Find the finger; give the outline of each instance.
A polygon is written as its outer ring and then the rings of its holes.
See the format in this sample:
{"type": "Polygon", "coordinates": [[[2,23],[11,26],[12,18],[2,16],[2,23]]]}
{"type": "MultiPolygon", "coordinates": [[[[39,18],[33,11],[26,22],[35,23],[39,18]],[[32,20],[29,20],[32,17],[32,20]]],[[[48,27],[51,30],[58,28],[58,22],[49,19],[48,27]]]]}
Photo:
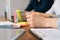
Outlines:
{"type": "Polygon", "coordinates": [[[28,22],[31,21],[35,20],[33,19],[35,18],[31,17],[27,19],[28,22]]]}
{"type": "Polygon", "coordinates": [[[34,14],[36,12],[26,12],[26,16],[34,14]]]}
{"type": "Polygon", "coordinates": [[[32,21],[28,21],[29,27],[34,27],[34,22],[32,21]]]}
{"type": "Polygon", "coordinates": [[[26,12],[26,16],[31,14],[31,12],[26,12]]]}
{"type": "Polygon", "coordinates": [[[34,16],[34,14],[31,14],[26,16],[27,19],[35,17],[34,16]]]}
{"type": "Polygon", "coordinates": [[[30,15],[27,15],[26,17],[27,19],[30,18],[30,15]]]}
{"type": "Polygon", "coordinates": [[[26,18],[30,18],[30,12],[27,12],[26,14],[26,18]]]}

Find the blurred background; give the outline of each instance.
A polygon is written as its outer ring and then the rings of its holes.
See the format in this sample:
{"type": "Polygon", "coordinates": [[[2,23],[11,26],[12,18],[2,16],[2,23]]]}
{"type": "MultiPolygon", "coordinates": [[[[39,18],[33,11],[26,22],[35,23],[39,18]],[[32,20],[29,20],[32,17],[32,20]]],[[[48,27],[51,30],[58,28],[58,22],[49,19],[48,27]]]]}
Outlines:
{"type": "Polygon", "coordinates": [[[13,16],[13,14],[16,9],[20,9],[20,10],[24,11],[24,10],[28,4],[30,0],[0,0],[0,17],[1,17],[5,15],[5,11],[8,11],[7,14],[9,18],[12,14],[13,16]]]}

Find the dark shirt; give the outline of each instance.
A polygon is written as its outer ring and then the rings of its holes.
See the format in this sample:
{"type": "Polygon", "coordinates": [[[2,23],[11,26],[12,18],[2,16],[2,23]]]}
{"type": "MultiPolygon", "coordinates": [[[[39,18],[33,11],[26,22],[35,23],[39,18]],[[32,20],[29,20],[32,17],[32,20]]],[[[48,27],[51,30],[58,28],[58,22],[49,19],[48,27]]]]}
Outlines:
{"type": "Polygon", "coordinates": [[[34,10],[36,12],[43,12],[44,13],[49,10],[54,2],[54,0],[40,0],[40,2],[37,1],[39,0],[30,0],[30,2],[26,9],[25,10],[25,11],[29,11],[34,10]]]}

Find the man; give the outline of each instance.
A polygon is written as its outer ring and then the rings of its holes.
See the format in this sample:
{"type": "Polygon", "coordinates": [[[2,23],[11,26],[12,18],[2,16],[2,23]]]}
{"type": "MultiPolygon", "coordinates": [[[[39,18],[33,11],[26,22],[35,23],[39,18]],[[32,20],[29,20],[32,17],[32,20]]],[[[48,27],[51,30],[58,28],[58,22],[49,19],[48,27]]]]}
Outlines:
{"type": "Polygon", "coordinates": [[[54,0],[46,0],[48,1],[44,0],[30,0],[30,2],[25,10],[25,13],[23,15],[22,13],[22,17],[26,20],[25,14],[27,12],[32,12],[30,11],[34,10],[34,12],[40,12],[44,13],[48,11],[50,9],[54,2],[54,0]]]}
{"type": "Polygon", "coordinates": [[[44,13],[49,10],[54,2],[54,0],[30,0],[30,2],[25,10],[25,11],[29,11],[29,12],[33,10],[36,12],[43,12],[44,13]]]}
{"type": "Polygon", "coordinates": [[[44,27],[49,28],[57,28],[57,24],[56,26],[57,22],[57,18],[51,18],[47,16],[45,16],[47,17],[43,16],[43,14],[36,12],[28,12],[30,13],[26,15],[28,16],[25,17],[27,17],[27,21],[30,27],[37,27],[46,28],[44,27]]]}
{"type": "Polygon", "coordinates": [[[60,14],[60,6],[59,3],[60,3],[60,0],[55,0],[55,1],[52,7],[48,12],[46,12],[47,14],[41,14],[41,13],[40,14],[38,12],[30,12],[30,14],[25,17],[27,17],[27,21],[28,21],[28,23],[30,25],[30,27],[60,28],[60,27],[59,27],[60,25],[59,25],[60,24],[60,19],[55,17],[59,17],[60,14]],[[51,18],[51,17],[54,17],[54,18],[51,18]],[[51,13],[50,15],[49,13],[51,13]],[[55,13],[55,14],[52,13],[55,13]],[[56,14],[56,15],[55,15],[56,14]]]}

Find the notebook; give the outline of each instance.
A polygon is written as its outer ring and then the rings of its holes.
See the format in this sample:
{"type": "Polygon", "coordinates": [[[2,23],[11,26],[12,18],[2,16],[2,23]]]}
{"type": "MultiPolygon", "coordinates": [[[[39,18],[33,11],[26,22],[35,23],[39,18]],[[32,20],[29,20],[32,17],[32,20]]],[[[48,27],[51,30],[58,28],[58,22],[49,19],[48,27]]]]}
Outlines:
{"type": "Polygon", "coordinates": [[[60,40],[60,30],[56,29],[39,29],[31,28],[30,31],[39,38],[42,38],[44,40],[60,40]]]}

